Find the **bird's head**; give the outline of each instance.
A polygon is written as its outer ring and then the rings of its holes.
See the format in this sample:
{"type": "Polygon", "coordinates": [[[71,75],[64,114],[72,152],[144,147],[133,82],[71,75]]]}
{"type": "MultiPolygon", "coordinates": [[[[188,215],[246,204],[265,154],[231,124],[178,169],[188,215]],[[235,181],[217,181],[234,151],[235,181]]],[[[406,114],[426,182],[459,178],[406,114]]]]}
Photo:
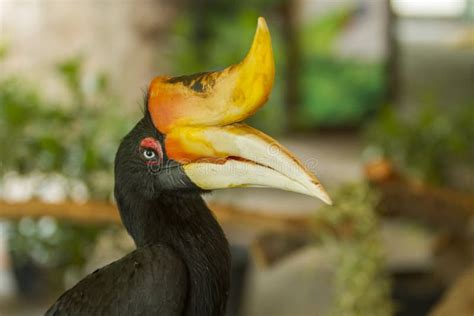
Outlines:
{"type": "Polygon", "coordinates": [[[327,203],[331,201],[318,179],[291,153],[276,141],[263,133],[241,122],[253,114],[267,101],[273,85],[275,69],[270,34],[264,19],[260,17],[252,46],[244,60],[221,71],[204,73],[179,77],[157,77],[151,83],[147,96],[145,116],[123,140],[116,157],[116,181],[129,188],[128,192],[135,192],[145,199],[155,199],[164,191],[204,191],[223,188],[244,187],[269,187],[292,191],[317,197],[327,203]]]}

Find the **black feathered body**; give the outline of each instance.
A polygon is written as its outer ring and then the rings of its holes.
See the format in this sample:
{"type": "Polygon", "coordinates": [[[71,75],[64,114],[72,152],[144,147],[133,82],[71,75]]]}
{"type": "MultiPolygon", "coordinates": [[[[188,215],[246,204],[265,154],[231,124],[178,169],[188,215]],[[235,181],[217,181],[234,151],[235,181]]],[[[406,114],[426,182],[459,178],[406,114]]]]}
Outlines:
{"type": "Polygon", "coordinates": [[[227,241],[221,228],[199,194],[193,193],[186,193],[177,195],[170,193],[163,193],[161,198],[154,202],[161,207],[159,212],[146,211],[146,206],[141,206],[136,212],[144,212],[140,216],[136,213],[132,216],[146,219],[141,223],[136,219],[132,220],[128,218],[131,212],[121,212],[122,219],[127,229],[134,238],[139,248],[158,240],[173,249],[183,261],[188,272],[189,280],[185,315],[224,315],[230,280],[230,255],[227,241]]]}
{"type": "Polygon", "coordinates": [[[138,249],[126,256],[96,271],[88,276],[71,289],[64,293],[58,300],[47,312],[46,316],[67,315],[161,315],[183,315],[186,299],[188,280],[185,264],[170,248],[160,244],[156,244],[138,249]]]}
{"type": "Polygon", "coordinates": [[[228,243],[221,228],[200,195],[201,191],[184,176],[181,167],[175,162],[167,160],[167,156],[161,170],[148,170],[140,159],[136,158],[138,144],[143,137],[152,137],[162,142],[163,136],[154,129],[148,113],[123,140],[116,155],[115,168],[115,196],[123,224],[134,240],[137,247],[135,251],[88,276],[60,297],[46,315],[156,315],[217,316],[224,314],[230,284],[230,257],[228,243]]]}

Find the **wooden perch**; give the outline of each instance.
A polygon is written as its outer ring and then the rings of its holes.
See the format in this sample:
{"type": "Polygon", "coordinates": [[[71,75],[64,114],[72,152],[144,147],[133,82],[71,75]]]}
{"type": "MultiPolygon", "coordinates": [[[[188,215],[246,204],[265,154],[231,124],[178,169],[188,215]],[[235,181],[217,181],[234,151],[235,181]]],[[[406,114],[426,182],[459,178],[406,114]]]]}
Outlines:
{"type": "Polygon", "coordinates": [[[310,234],[306,233],[301,233],[295,232],[291,233],[271,232],[266,232],[256,238],[251,245],[251,251],[256,262],[259,266],[268,267],[284,258],[289,256],[298,250],[314,242],[314,240],[310,234]]]}
{"type": "MultiPolygon", "coordinates": [[[[81,204],[70,202],[51,204],[35,200],[21,203],[10,203],[0,200],[0,218],[9,219],[17,219],[27,216],[33,217],[48,216],[52,216],[59,219],[68,220],[80,223],[120,223],[120,218],[119,213],[115,205],[109,203],[92,201],[81,204]]],[[[250,225],[255,229],[269,229],[275,231],[298,231],[310,229],[311,219],[306,217],[298,216],[289,216],[273,214],[269,211],[264,212],[256,210],[244,210],[232,206],[215,203],[209,205],[213,211],[221,224],[237,224],[245,226],[250,225]]]]}
{"type": "Polygon", "coordinates": [[[120,223],[120,217],[118,211],[114,205],[102,202],[89,202],[81,204],[71,202],[57,203],[54,204],[41,202],[36,200],[32,200],[27,202],[17,203],[10,203],[0,200],[0,218],[5,219],[18,219],[22,217],[32,217],[51,216],[60,219],[68,220],[81,223],[120,223]]]}
{"type": "Polygon", "coordinates": [[[444,296],[441,301],[437,304],[431,312],[430,316],[474,316],[474,265],[464,273],[444,296]]]}
{"type": "Polygon", "coordinates": [[[378,209],[385,214],[392,215],[402,215],[420,219],[434,226],[459,230],[466,226],[474,215],[474,196],[469,194],[456,191],[446,188],[439,188],[414,182],[403,177],[395,171],[392,164],[386,160],[380,160],[375,162],[368,164],[365,169],[366,178],[381,191],[381,198],[378,209]]]}

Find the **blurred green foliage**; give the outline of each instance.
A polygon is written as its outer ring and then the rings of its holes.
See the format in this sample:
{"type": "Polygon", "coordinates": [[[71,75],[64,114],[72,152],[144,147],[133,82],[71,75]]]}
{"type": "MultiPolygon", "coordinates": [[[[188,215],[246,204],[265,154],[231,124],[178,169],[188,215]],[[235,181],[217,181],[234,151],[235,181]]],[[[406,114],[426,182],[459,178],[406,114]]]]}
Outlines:
{"type": "MultiPolygon", "coordinates": [[[[32,173],[55,174],[80,181],[86,185],[90,196],[99,199],[109,199],[113,188],[113,163],[117,146],[120,140],[131,127],[131,121],[116,109],[121,107],[117,99],[108,92],[107,77],[100,73],[94,76],[92,80],[86,81],[82,71],[83,60],[79,56],[59,63],[56,68],[58,74],[67,89],[68,98],[62,102],[47,100],[40,92],[39,87],[30,83],[19,75],[4,75],[0,77],[0,151],[1,161],[0,176],[12,170],[26,176],[32,173]]],[[[64,222],[58,222],[54,219],[44,217],[37,220],[25,218],[11,225],[9,240],[12,257],[17,265],[28,261],[55,272],[49,280],[59,286],[64,286],[63,278],[70,269],[80,269],[84,264],[99,233],[104,228],[100,226],[87,226],[64,222]]]]}
{"type": "Polygon", "coordinates": [[[378,65],[365,64],[354,61],[346,61],[318,56],[307,61],[303,75],[302,82],[304,95],[298,117],[297,126],[308,128],[318,126],[324,127],[339,126],[356,126],[364,122],[381,105],[383,94],[383,69],[378,65]]]}
{"type": "Polygon", "coordinates": [[[360,124],[370,114],[374,113],[382,101],[384,94],[384,78],[383,63],[365,63],[354,58],[342,58],[337,56],[334,50],[335,42],[350,22],[355,12],[354,7],[348,6],[347,8],[335,10],[323,17],[305,25],[302,29],[300,41],[303,53],[302,84],[302,102],[296,124],[301,127],[330,126],[351,126],[360,124]]]}
{"type": "Polygon", "coordinates": [[[393,314],[393,307],[390,296],[391,292],[389,278],[385,270],[385,256],[381,242],[378,220],[374,209],[377,199],[376,194],[364,183],[344,184],[333,196],[335,202],[334,206],[325,206],[317,214],[317,219],[328,224],[327,227],[336,228],[337,234],[332,229],[324,230],[318,230],[318,236],[324,243],[337,249],[337,264],[335,274],[335,292],[331,315],[360,316],[387,316],[393,314]]]}
{"type": "Polygon", "coordinates": [[[66,176],[80,179],[85,182],[94,197],[109,198],[112,186],[112,167],[116,149],[120,139],[130,128],[132,123],[117,111],[118,101],[107,92],[106,77],[102,74],[97,75],[87,88],[82,84],[83,78],[81,70],[82,62],[81,58],[73,58],[59,64],[57,70],[69,91],[69,100],[66,104],[47,100],[39,93],[39,89],[18,76],[9,76],[0,78],[0,153],[2,158],[1,173],[12,169],[25,174],[33,171],[46,172],[58,172],[66,176]]]}
{"type": "MultiPolygon", "coordinates": [[[[69,222],[59,222],[54,218],[46,216],[36,220],[28,217],[23,218],[11,226],[9,233],[9,247],[12,260],[16,267],[24,267],[32,264],[40,267],[43,279],[48,284],[41,284],[49,290],[63,291],[67,285],[66,274],[72,273],[74,278],[80,278],[83,274],[83,269],[94,250],[94,245],[99,233],[105,228],[100,225],[80,225],[69,222]]],[[[50,294],[43,290],[39,295],[50,294]]],[[[31,276],[36,279],[39,276],[31,276]]],[[[28,282],[34,282],[34,279],[28,282]]]]}
{"type": "Polygon", "coordinates": [[[374,121],[369,124],[366,133],[366,140],[368,144],[366,154],[370,156],[374,155],[387,157],[406,173],[423,181],[439,185],[457,187],[473,191],[472,177],[474,173],[474,105],[455,108],[438,107],[431,102],[427,102],[418,109],[400,115],[392,106],[382,109],[374,121]],[[459,177],[463,175],[471,178],[470,182],[463,184],[458,183],[459,177]]]}

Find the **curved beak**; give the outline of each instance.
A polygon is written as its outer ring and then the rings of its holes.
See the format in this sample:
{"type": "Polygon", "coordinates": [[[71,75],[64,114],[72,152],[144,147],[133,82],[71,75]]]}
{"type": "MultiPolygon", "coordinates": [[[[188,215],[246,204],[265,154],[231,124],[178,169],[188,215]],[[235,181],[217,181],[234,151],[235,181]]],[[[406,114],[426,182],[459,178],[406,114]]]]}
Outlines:
{"type": "Polygon", "coordinates": [[[331,200],[317,178],[297,159],[286,149],[275,140],[263,133],[251,127],[241,123],[236,123],[220,127],[182,127],[174,129],[171,133],[166,136],[165,145],[169,157],[182,163],[184,171],[193,182],[200,187],[207,190],[234,187],[271,187],[305,194],[317,197],[331,205],[331,200]]]}
{"type": "Polygon", "coordinates": [[[155,126],[165,137],[165,148],[169,158],[182,164],[184,171],[194,184],[207,190],[236,187],[271,187],[305,194],[319,198],[330,205],[331,200],[319,181],[297,158],[275,140],[259,131],[239,122],[250,116],[264,104],[270,95],[274,79],[274,63],[270,35],[264,19],[259,17],[257,29],[251,49],[243,61],[222,71],[175,78],[159,77],[152,82],[149,93],[148,109],[155,126]]]}

